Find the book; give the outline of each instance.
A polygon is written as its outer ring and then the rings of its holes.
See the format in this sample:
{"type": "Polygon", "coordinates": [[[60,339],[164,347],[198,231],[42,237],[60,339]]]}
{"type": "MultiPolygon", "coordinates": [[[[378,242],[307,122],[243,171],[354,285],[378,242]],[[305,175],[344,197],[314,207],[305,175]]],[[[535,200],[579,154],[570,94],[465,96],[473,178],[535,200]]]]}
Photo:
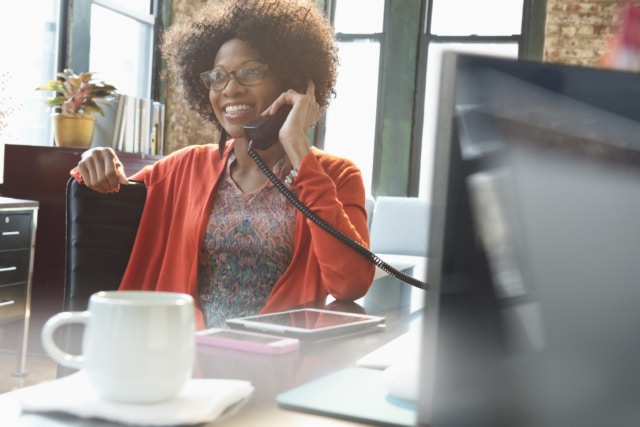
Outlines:
{"type": "Polygon", "coordinates": [[[154,139],[153,148],[151,154],[158,155],[164,155],[165,121],[165,106],[162,102],[154,101],[153,106],[153,125],[154,139]]]}
{"type": "Polygon", "coordinates": [[[113,145],[114,134],[117,128],[116,122],[118,115],[118,111],[121,105],[120,101],[121,99],[120,95],[115,95],[112,99],[104,100],[107,101],[107,105],[101,105],[104,113],[104,116],[97,114],[95,128],[91,147],[112,147],[113,145]]]}
{"type": "Polygon", "coordinates": [[[148,98],[138,98],[139,114],[139,148],[138,150],[140,153],[151,154],[151,109],[152,101],[148,98]]]}

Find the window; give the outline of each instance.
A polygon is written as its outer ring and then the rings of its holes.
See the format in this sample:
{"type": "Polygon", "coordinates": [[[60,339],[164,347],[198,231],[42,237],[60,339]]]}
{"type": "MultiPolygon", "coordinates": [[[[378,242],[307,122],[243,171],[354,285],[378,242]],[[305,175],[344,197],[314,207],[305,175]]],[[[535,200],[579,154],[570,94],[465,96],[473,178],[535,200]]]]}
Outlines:
{"type": "Polygon", "coordinates": [[[327,112],[324,148],[328,151],[335,153],[350,159],[358,164],[362,172],[365,184],[370,184],[372,180],[372,175],[376,122],[376,115],[379,57],[379,42],[368,40],[361,40],[356,42],[344,43],[339,43],[341,63],[340,77],[336,85],[336,91],[338,95],[327,112]]]}
{"type": "Polygon", "coordinates": [[[384,0],[347,0],[337,2],[336,6],[334,26],[337,35],[340,63],[336,90],[337,96],[331,103],[326,115],[326,128],[323,149],[353,160],[361,169],[367,191],[371,194],[371,185],[373,174],[375,137],[379,80],[380,54],[384,15],[384,0]],[[365,15],[361,10],[368,10],[365,15]]]}
{"type": "Polygon", "coordinates": [[[97,77],[110,83],[117,87],[119,92],[142,98],[152,97],[153,65],[153,50],[156,31],[155,20],[159,0],[137,0],[133,1],[117,0],[94,0],[90,2],[74,2],[73,34],[71,42],[75,44],[76,49],[71,50],[71,61],[73,70],[90,70],[97,73],[97,77]],[[113,55],[117,52],[118,60],[114,62],[113,55]],[[89,21],[90,25],[82,24],[89,21]]]}
{"type": "MultiPolygon", "coordinates": [[[[150,97],[153,79],[153,49],[156,30],[155,21],[159,0],[100,0],[71,2],[67,0],[56,0],[43,2],[38,0],[25,0],[18,2],[3,3],[0,7],[1,15],[0,35],[5,42],[0,47],[3,60],[0,66],[0,140],[1,148],[8,143],[38,145],[53,145],[49,111],[43,101],[52,93],[33,90],[47,81],[55,78],[56,71],[71,67],[75,72],[88,71],[97,71],[97,77],[115,85],[120,91],[142,97],[150,97]],[[66,18],[71,22],[71,32],[62,31],[66,26],[66,18]],[[70,63],[62,63],[60,59],[67,57],[70,52],[70,63]],[[115,53],[119,56],[117,61],[112,60],[115,53]]],[[[0,178],[2,170],[4,149],[0,153],[0,178]]]]}
{"type": "Polygon", "coordinates": [[[47,93],[34,89],[55,77],[57,50],[57,39],[59,8],[59,1],[24,0],[19,2],[3,2],[0,7],[0,38],[5,41],[0,46],[0,55],[3,59],[0,69],[0,180],[3,175],[4,144],[46,144],[51,142],[49,112],[44,102],[47,93]]]}
{"type": "Polygon", "coordinates": [[[374,0],[334,0],[327,2],[339,45],[341,59],[335,97],[327,111],[324,141],[319,143],[324,149],[354,160],[362,170],[367,192],[376,195],[409,195],[429,198],[435,112],[438,88],[439,58],[442,51],[450,49],[516,57],[521,56],[526,42],[525,18],[534,0],[410,0],[396,1],[374,0]]]}
{"type": "Polygon", "coordinates": [[[522,26],[523,0],[432,0],[432,10],[428,21],[431,35],[446,36],[467,36],[476,35],[480,36],[515,35],[522,33],[522,26]]]}
{"type": "MultiPolygon", "coordinates": [[[[126,4],[129,9],[123,6],[116,8],[108,8],[95,1],[92,8],[91,17],[90,70],[100,70],[104,79],[114,84],[120,92],[143,98],[151,97],[152,68],[153,60],[154,23],[153,2],[149,0],[139,0],[126,4]],[[113,61],[111,57],[114,45],[118,47],[119,61],[113,61]],[[118,28],[118,32],[114,34],[113,28],[118,28]]],[[[124,0],[119,1],[125,5],[124,0]]]]}
{"type": "Polygon", "coordinates": [[[430,199],[435,130],[435,123],[437,116],[437,102],[442,51],[450,50],[517,58],[524,41],[523,26],[524,0],[487,0],[480,2],[473,0],[431,0],[432,9],[426,8],[424,16],[424,32],[421,37],[421,53],[426,64],[424,75],[425,89],[423,99],[423,118],[418,193],[421,198],[430,199]]]}

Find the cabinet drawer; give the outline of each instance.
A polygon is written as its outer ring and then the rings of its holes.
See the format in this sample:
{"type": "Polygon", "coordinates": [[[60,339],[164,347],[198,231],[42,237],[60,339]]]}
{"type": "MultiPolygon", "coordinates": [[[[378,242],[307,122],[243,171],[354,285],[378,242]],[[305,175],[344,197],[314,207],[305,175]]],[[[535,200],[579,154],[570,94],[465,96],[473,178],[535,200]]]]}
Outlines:
{"type": "Polygon", "coordinates": [[[32,223],[32,213],[27,213],[5,214],[0,213],[0,250],[27,248],[30,247],[30,235],[32,223]]]}
{"type": "Polygon", "coordinates": [[[17,318],[23,318],[24,316],[26,301],[26,284],[20,284],[16,285],[0,287],[0,321],[2,321],[17,318]]]}
{"type": "Polygon", "coordinates": [[[0,287],[4,285],[8,285],[20,282],[26,282],[28,277],[29,257],[30,249],[24,249],[20,250],[0,252],[0,287]]]}

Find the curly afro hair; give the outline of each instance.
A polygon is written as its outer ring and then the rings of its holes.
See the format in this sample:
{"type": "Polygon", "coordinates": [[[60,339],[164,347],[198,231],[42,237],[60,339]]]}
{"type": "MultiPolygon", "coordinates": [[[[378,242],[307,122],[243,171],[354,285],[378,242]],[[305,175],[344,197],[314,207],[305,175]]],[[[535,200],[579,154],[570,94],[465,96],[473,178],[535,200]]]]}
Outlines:
{"type": "Polygon", "coordinates": [[[338,61],[337,47],[333,30],[325,15],[310,0],[212,0],[199,9],[189,21],[172,25],[164,34],[161,51],[170,69],[175,72],[178,83],[182,85],[188,105],[202,117],[212,122],[218,130],[222,130],[221,124],[215,116],[209,98],[209,94],[202,84],[200,74],[211,69],[215,56],[223,44],[232,39],[239,39],[247,42],[260,53],[263,60],[278,79],[286,88],[305,88],[309,78],[314,82],[316,99],[321,107],[328,105],[335,92],[338,61]]]}

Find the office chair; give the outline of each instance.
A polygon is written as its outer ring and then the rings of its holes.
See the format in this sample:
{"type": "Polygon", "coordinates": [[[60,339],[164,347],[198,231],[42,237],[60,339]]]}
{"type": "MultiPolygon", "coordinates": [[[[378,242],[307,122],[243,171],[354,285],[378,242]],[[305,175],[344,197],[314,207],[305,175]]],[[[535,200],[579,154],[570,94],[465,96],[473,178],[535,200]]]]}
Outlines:
{"type": "Polygon", "coordinates": [[[375,199],[372,195],[368,194],[366,196],[365,203],[365,207],[367,214],[367,223],[369,231],[370,231],[374,207],[375,205],[375,199]]]}
{"type": "Polygon", "coordinates": [[[405,255],[427,257],[427,243],[428,239],[429,205],[427,201],[414,197],[377,196],[375,200],[370,229],[370,246],[372,251],[377,254],[405,255]]]}
{"type": "MultiPolygon", "coordinates": [[[[66,199],[66,256],[63,311],[83,311],[87,309],[89,297],[94,293],[103,290],[113,290],[118,288],[128,262],[146,198],[146,188],[142,182],[131,181],[129,185],[122,185],[119,192],[104,194],[93,191],[71,179],[67,182],[66,199]]],[[[79,333],[72,328],[82,328],[76,325],[61,327],[61,347],[70,353],[79,354],[80,346],[78,338],[79,333]]],[[[58,376],[63,376],[72,372],[69,368],[59,367],[58,376]]]]}

